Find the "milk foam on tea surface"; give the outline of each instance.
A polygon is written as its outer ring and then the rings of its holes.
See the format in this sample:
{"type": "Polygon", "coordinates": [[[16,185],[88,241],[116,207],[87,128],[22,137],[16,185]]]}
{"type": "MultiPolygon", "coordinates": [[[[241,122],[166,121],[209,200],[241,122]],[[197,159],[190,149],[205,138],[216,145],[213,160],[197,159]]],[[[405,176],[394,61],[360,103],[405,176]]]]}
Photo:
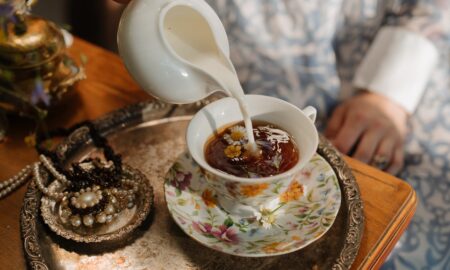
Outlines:
{"type": "Polygon", "coordinates": [[[258,147],[255,142],[252,123],[248,110],[248,106],[244,98],[245,95],[234,68],[231,62],[220,50],[215,42],[213,33],[204,18],[188,7],[178,7],[165,17],[164,33],[172,48],[180,57],[203,70],[207,71],[211,76],[221,83],[226,93],[237,100],[244,119],[249,145],[253,153],[257,153],[258,147]]]}
{"type": "Polygon", "coordinates": [[[219,170],[239,177],[254,178],[273,176],[287,171],[296,165],[299,159],[300,154],[297,145],[291,136],[284,130],[270,123],[261,121],[254,121],[253,124],[255,139],[260,151],[260,155],[253,155],[249,154],[246,144],[246,139],[244,128],[242,122],[228,127],[223,128],[208,141],[205,148],[205,159],[210,166],[219,170]]]}

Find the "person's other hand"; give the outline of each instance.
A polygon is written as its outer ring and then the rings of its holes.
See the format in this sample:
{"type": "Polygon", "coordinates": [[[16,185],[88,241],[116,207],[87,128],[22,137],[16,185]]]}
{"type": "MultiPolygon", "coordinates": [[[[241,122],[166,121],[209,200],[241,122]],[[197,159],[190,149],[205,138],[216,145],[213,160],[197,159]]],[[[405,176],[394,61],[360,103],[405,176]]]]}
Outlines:
{"type": "Polygon", "coordinates": [[[384,96],[371,92],[363,91],[363,92],[351,98],[338,106],[332,114],[327,126],[325,134],[340,151],[346,154],[353,152],[353,157],[359,160],[373,165],[392,174],[397,174],[403,166],[404,152],[404,142],[407,132],[407,122],[408,114],[401,106],[396,104],[384,96]]]}

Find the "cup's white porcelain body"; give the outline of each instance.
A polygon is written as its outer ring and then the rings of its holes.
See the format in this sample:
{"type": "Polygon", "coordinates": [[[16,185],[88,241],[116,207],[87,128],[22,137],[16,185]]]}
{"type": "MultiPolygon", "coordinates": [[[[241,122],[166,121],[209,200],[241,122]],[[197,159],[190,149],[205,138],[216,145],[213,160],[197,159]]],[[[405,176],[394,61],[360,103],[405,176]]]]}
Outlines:
{"type": "Polygon", "coordinates": [[[198,112],[189,123],[186,136],[187,144],[190,153],[194,159],[205,171],[207,181],[216,194],[220,205],[230,213],[242,216],[251,216],[263,206],[269,208],[279,202],[280,197],[301,170],[309,161],[316,151],[318,144],[318,132],[314,125],[316,110],[312,107],[307,107],[303,111],[288,102],[273,97],[258,95],[246,95],[245,97],[252,120],[260,120],[275,124],[289,133],[297,144],[300,154],[299,162],[293,168],[279,175],[261,178],[242,178],[225,173],[210,166],[205,159],[204,152],[206,143],[218,129],[243,120],[237,101],[232,98],[224,98],[207,105],[198,112]]]}
{"type": "MultiPolygon", "coordinates": [[[[225,89],[216,80],[209,75],[207,71],[201,69],[177,55],[164,34],[164,20],[169,13],[180,7],[188,9],[184,11],[194,10],[193,16],[203,17],[205,26],[211,30],[212,36],[205,38],[211,38],[225,59],[229,59],[229,45],[225,30],[218,16],[204,0],[133,0],[123,12],[118,29],[117,39],[119,52],[129,72],[142,88],[150,94],[166,102],[179,104],[197,101],[220,89],[225,89]]],[[[193,33],[200,31],[194,27],[185,26],[193,33]]],[[[192,21],[186,18],[181,23],[188,24],[192,21]]],[[[231,61],[226,64],[231,65],[231,61]]]]}

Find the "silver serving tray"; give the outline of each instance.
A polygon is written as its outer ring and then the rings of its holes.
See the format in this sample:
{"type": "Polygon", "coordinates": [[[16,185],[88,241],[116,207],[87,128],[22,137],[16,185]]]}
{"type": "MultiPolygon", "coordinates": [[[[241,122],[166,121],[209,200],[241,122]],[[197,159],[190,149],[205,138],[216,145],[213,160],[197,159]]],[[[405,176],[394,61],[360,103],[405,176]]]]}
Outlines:
{"type": "MultiPolygon", "coordinates": [[[[348,269],[356,257],[362,237],[364,219],[359,189],[354,177],[340,154],[326,139],[321,138],[318,151],[334,168],[341,187],[343,197],[339,213],[331,229],[319,240],[299,251],[290,254],[273,257],[259,258],[245,258],[228,255],[206,248],[190,238],[180,230],[170,216],[165,203],[163,189],[164,176],[179,154],[186,150],[184,137],[187,124],[191,117],[205,102],[188,105],[177,106],[155,101],[144,103],[139,103],[109,114],[95,121],[97,127],[108,139],[115,151],[122,154],[124,162],[144,173],[153,185],[155,196],[153,214],[148,217],[144,225],[134,231],[125,239],[120,248],[114,245],[109,246],[99,245],[93,246],[79,245],[56,236],[43,222],[39,210],[41,194],[34,184],[30,184],[26,193],[21,214],[21,232],[26,260],[29,266],[34,269],[215,269],[348,269]]],[[[62,161],[69,163],[95,151],[89,138],[87,129],[80,128],[67,137],[57,148],[57,152],[62,161]]]]}

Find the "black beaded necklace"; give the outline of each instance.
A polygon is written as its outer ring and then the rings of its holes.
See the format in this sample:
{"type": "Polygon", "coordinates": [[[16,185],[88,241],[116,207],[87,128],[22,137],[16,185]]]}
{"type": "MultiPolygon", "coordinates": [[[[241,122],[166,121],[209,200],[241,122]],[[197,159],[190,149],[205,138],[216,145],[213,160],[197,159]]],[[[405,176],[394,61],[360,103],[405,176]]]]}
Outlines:
{"type": "Polygon", "coordinates": [[[68,187],[68,191],[76,192],[82,189],[95,185],[106,187],[117,187],[120,183],[120,179],[122,175],[122,160],[120,155],[115,153],[108,143],[107,139],[100,134],[93,123],[89,121],[85,121],[75,125],[67,129],[61,128],[45,133],[43,133],[36,135],[36,149],[39,154],[42,154],[50,158],[56,170],[65,176],[70,182],[70,186],[68,187]],[[86,126],[89,130],[89,134],[95,146],[100,149],[103,149],[104,158],[108,161],[112,161],[113,165],[112,169],[106,168],[100,165],[99,161],[88,158],[82,162],[91,162],[95,166],[90,170],[85,170],[79,162],[71,164],[71,169],[67,170],[62,163],[56,152],[48,149],[42,146],[44,141],[56,137],[63,137],[67,136],[77,129],[84,126],[86,126]]]}

